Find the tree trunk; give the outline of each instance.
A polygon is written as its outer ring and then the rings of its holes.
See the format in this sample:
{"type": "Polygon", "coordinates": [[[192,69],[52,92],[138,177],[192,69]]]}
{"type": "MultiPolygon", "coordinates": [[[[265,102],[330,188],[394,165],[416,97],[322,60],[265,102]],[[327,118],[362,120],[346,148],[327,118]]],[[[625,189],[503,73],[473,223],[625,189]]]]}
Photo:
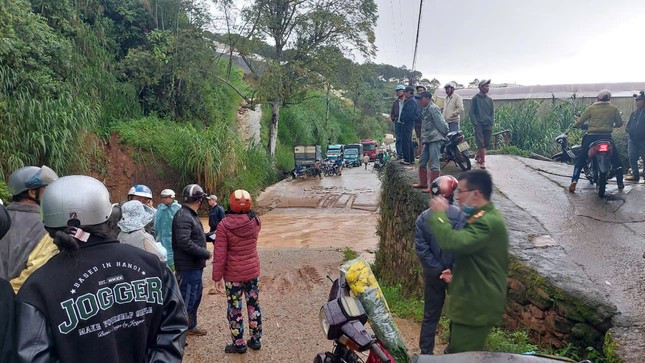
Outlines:
{"type": "Polygon", "coordinates": [[[279,111],[280,113],[281,101],[277,100],[271,103],[272,109],[272,114],[271,118],[270,127],[269,142],[268,147],[271,158],[274,158],[277,140],[278,133],[279,111]]]}

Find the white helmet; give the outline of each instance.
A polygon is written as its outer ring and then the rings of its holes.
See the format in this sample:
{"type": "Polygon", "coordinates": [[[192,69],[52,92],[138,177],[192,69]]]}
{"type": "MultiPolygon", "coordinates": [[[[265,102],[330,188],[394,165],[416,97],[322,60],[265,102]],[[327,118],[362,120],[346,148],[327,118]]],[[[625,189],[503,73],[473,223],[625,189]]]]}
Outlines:
{"type": "Polygon", "coordinates": [[[106,187],[98,180],[89,176],[73,175],[59,178],[50,184],[45,191],[41,199],[43,222],[46,227],[55,228],[67,227],[69,220],[78,219],[81,226],[93,225],[97,225],[107,221],[112,211],[112,206],[109,193],[106,187]]]}
{"type": "Polygon", "coordinates": [[[130,188],[129,193],[128,191],[128,196],[138,196],[146,198],[153,199],[153,197],[151,189],[145,185],[141,184],[137,184],[130,188]]]}

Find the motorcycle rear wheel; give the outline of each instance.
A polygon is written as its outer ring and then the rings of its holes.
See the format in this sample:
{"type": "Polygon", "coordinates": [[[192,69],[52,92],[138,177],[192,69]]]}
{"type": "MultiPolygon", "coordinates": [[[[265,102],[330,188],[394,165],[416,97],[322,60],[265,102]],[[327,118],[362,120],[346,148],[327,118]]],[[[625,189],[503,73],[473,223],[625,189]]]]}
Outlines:
{"type": "Polygon", "coordinates": [[[604,173],[598,173],[598,179],[596,185],[596,189],[598,196],[602,198],[605,194],[607,181],[607,175],[604,173]]]}
{"type": "Polygon", "coordinates": [[[456,150],[455,154],[455,158],[454,160],[457,165],[463,170],[461,171],[466,171],[470,170],[472,166],[471,163],[470,159],[463,154],[463,153],[456,150]]]}

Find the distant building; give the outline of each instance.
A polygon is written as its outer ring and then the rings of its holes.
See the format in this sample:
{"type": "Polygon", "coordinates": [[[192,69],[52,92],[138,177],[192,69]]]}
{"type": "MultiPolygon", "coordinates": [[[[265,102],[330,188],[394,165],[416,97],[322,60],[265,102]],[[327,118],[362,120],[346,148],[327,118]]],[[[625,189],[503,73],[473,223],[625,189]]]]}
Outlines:
{"type": "MultiPolygon", "coordinates": [[[[612,93],[612,103],[617,106],[622,113],[625,122],[627,116],[634,110],[635,106],[633,99],[633,94],[637,93],[641,90],[645,90],[645,82],[629,82],[625,83],[605,83],[583,84],[546,85],[526,86],[491,87],[489,94],[497,107],[502,104],[522,102],[526,100],[549,100],[553,98],[564,100],[569,99],[573,96],[585,102],[590,104],[595,101],[597,93],[603,89],[609,89],[612,93]]],[[[472,97],[480,91],[476,88],[465,88],[454,91],[463,97],[466,116],[468,113],[472,97]]],[[[439,107],[443,107],[443,101],[446,96],[445,91],[440,88],[436,90],[436,101],[439,107]]]]}

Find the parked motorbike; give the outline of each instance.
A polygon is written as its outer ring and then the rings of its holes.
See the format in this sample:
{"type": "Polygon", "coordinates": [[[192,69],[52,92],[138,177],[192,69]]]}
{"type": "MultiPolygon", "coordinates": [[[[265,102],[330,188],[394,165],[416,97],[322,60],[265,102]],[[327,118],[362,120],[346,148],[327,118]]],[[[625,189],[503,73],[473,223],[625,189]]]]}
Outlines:
{"type": "Polygon", "coordinates": [[[464,171],[471,170],[471,165],[469,147],[470,147],[468,143],[465,139],[463,133],[459,131],[452,131],[447,134],[442,149],[442,159],[444,162],[442,168],[452,161],[464,171]]]}
{"type": "Polygon", "coordinates": [[[322,329],[327,339],[334,341],[333,350],[317,354],[313,363],[353,363],[362,362],[356,352],[370,351],[377,358],[384,363],[392,362],[376,338],[368,333],[364,325],[367,321],[367,315],[361,303],[357,298],[350,295],[350,290],[344,275],[342,273],[340,278],[333,281],[329,296],[328,302],[323,305],[320,311],[319,316],[322,329]]]}

